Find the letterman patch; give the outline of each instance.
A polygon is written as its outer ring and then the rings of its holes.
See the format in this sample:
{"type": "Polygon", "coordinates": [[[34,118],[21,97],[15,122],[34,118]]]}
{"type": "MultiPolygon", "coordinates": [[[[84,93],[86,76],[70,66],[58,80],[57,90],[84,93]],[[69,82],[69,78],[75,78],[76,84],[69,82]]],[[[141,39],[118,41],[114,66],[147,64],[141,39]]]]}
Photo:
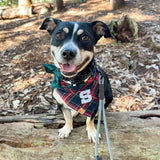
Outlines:
{"type": "Polygon", "coordinates": [[[85,90],[81,92],[80,93],[81,103],[83,104],[91,102],[92,98],[93,97],[89,94],[91,93],[90,89],[86,90],[85,90]]]}

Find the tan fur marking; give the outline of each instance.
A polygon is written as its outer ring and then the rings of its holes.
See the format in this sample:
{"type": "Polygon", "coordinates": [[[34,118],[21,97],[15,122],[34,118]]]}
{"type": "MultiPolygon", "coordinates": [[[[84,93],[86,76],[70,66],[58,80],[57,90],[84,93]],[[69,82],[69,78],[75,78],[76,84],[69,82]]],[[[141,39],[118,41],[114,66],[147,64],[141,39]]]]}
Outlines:
{"type": "Polygon", "coordinates": [[[96,23],[93,27],[93,29],[97,34],[98,35],[105,35],[103,24],[99,22],[100,23],[96,23]]]}
{"type": "Polygon", "coordinates": [[[55,22],[51,19],[50,20],[47,25],[47,28],[45,29],[49,30],[53,30],[56,26],[55,22]]]}
{"type": "Polygon", "coordinates": [[[66,27],[64,28],[63,29],[63,30],[66,34],[69,33],[69,29],[66,27]]]}
{"type": "Polygon", "coordinates": [[[89,60],[76,72],[79,72],[83,70],[89,63],[92,59],[93,57],[93,52],[82,50],[80,53],[83,58],[82,62],[81,63],[85,60],[86,57],[89,57],[89,60]]]}
{"type": "Polygon", "coordinates": [[[77,35],[81,35],[84,31],[83,29],[79,29],[77,32],[77,35]]]}

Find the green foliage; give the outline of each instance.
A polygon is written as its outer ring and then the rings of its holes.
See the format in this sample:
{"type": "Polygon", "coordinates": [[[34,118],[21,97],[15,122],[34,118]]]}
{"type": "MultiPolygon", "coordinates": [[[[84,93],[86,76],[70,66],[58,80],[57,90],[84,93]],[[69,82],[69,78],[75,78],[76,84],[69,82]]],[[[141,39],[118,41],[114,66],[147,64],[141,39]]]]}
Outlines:
{"type": "Polygon", "coordinates": [[[18,0],[0,0],[0,6],[17,6],[18,4],[18,0]]]}
{"type": "Polygon", "coordinates": [[[80,3],[84,3],[88,1],[86,0],[72,0],[72,2],[80,4],[80,3]]]}
{"type": "Polygon", "coordinates": [[[49,2],[53,2],[53,0],[32,0],[32,3],[36,3],[49,2]]]}
{"type": "MultiPolygon", "coordinates": [[[[0,0],[0,6],[10,6],[11,7],[19,5],[18,4],[18,0],[0,0]]],[[[36,3],[49,2],[53,2],[53,0],[32,0],[32,3],[36,3]]]]}

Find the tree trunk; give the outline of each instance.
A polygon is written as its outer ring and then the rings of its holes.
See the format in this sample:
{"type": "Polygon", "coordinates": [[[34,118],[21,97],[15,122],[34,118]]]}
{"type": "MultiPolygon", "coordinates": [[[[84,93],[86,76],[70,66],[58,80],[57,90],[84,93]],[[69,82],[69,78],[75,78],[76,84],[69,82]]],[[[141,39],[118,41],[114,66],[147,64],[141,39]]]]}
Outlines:
{"type": "Polygon", "coordinates": [[[18,0],[18,6],[19,8],[24,7],[31,7],[32,3],[32,0],[18,0]]]}
{"type": "Polygon", "coordinates": [[[111,9],[114,10],[121,8],[124,4],[124,0],[110,0],[111,9]]]}
{"type": "Polygon", "coordinates": [[[56,5],[57,11],[61,11],[64,7],[63,0],[54,0],[54,4],[56,5]]]}
{"type": "Polygon", "coordinates": [[[22,11],[24,8],[24,12],[27,8],[30,9],[31,13],[30,13],[31,15],[33,11],[32,0],[18,0],[18,9],[19,7],[22,11]]]}

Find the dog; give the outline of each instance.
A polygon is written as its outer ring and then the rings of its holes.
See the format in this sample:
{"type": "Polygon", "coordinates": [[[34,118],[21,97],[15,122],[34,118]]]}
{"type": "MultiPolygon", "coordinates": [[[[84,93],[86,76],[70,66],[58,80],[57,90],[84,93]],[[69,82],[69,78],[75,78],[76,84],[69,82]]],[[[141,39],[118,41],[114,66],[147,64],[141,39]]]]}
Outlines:
{"type": "MultiPolygon", "coordinates": [[[[43,22],[40,28],[42,30],[47,30],[51,38],[51,53],[54,58],[54,62],[55,66],[50,65],[47,70],[47,64],[46,67],[46,71],[50,68],[49,74],[53,71],[55,78],[53,82],[53,96],[56,100],[58,106],[63,113],[64,114],[65,124],[59,131],[59,137],[64,138],[68,137],[71,132],[73,128],[73,117],[79,113],[83,114],[87,116],[86,123],[86,128],[88,135],[89,141],[96,142],[96,129],[94,125],[94,119],[98,111],[98,102],[99,97],[98,78],[99,72],[104,78],[105,105],[106,108],[110,104],[113,98],[111,86],[107,76],[105,72],[95,63],[94,54],[94,47],[99,39],[103,36],[106,38],[110,37],[114,38],[109,29],[107,25],[101,21],[94,21],[90,23],[80,22],[63,21],[51,17],[47,17],[43,22]]],[[[101,138],[100,134],[98,138],[101,138]]]]}

